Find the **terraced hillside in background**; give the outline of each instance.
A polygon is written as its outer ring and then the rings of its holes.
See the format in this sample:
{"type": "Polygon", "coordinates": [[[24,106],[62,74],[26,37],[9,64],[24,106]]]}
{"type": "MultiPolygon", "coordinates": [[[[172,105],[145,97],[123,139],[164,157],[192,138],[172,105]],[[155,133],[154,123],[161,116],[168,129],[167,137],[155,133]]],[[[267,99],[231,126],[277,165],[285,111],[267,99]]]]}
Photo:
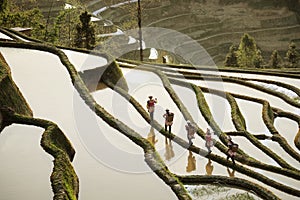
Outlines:
{"type": "MultiPolygon", "coordinates": [[[[189,36],[205,48],[218,66],[222,65],[229,48],[232,44],[238,44],[242,35],[248,33],[255,38],[258,46],[262,51],[265,62],[267,63],[273,50],[278,50],[283,58],[291,41],[295,42],[298,49],[300,45],[300,0],[280,0],[276,1],[250,0],[243,1],[239,0],[214,0],[210,1],[202,0],[194,1],[190,0],[184,1],[166,0],[162,1],[156,0],[144,0],[142,3],[143,10],[142,17],[142,27],[159,27],[166,28],[178,31],[189,36]]],[[[128,1],[118,0],[82,0],[80,1],[91,13],[104,7],[109,7],[104,11],[99,13],[99,17],[113,22],[117,26],[122,28],[123,24],[133,19],[131,11],[136,4],[129,4],[131,8],[119,6],[111,6],[128,1]]],[[[31,8],[36,7],[40,8],[45,17],[53,20],[64,7],[65,3],[69,3],[73,1],[54,1],[42,0],[35,3],[25,3],[29,0],[18,1],[20,6],[31,8]]],[[[196,54],[197,52],[191,50],[190,54],[196,54]]],[[[183,43],[182,46],[188,45],[183,43]]],[[[187,56],[192,58],[192,55],[187,56]]]]}
{"type": "MultiPolygon", "coordinates": [[[[238,44],[243,33],[248,33],[255,38],[257,45],[261,48],[265,61],[268,60],[273,50],[278,50],[283,57],[290,41],[294,41],[299,48],[300,43],[299,2],[295,1],[295,5],[291,6],[288,1],[267,1],[269,2],[248,0],[249,1],[223,1],[215,0],[213,1],[164,1],[153,3],[146,5],[143,11],[143,26],[161,27],[179,31],[189,36],[200,43],[208,52],[213,58],[217,65],[222,65],[229,48],[232,44],[238,44]]],[[[109,19],[117,25],[120,25],[131,17],[127,9],[113,7],[100,14],[105,19],[109,19]]],[[[91,11],[103,6],[108,1],[98,1],[98,5],[94,0],[89,7],[91,11]]]]}

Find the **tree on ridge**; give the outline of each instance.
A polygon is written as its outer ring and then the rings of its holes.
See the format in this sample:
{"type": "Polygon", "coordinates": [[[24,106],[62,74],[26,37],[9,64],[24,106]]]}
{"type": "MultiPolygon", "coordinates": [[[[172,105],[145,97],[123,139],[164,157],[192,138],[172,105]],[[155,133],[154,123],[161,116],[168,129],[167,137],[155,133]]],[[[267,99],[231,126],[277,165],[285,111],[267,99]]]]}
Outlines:
{"type": "Polygon", "coordinates": [[[258,49],[255,41],[253,37],[252,37],[247,33],[242,36],[237,52],[238,57],[237,58],[238,66],[241,67],[254,67],[258,68],[262,66],[261,65],[263,61],[263,59],[261,55],[261,51],[258,49]]]}
{"type": "Polygon", "coordinates": [[[281,66],[282,60],[282,59],[277,50],[274,50],[271,55],[270,57],[269,66],[273,68],[278,68],[283,67],[281,66]]]}
{"type": "Polygon", "coordinates": [[[229,52],[226,56],[224,64],[226,65],[224,66],[233,67],[238,67],[237,57],[237,53],[238,47],[237,45],[231,45],[229,51],[229,52]]]}
{"type": "Polygon", "coordinates": [[[86,11],[80,15],[80,22],[81,23],[77,24],[76,29],[77,32],[75,38],[75,46],[81,48],[91,49],[95,47],[96,40],[95,37],[95,29],[91,21],[91,14],[90,14],[86,11]]]}
{"type": "Polygon", "coordinates": [[[296,67],[297,63],[299,59],[299,57],[298,53],[296,49],[296,44],[293,42],[292,41],[289,45],[288,51],[286,53],[286,57],[289,64],[289,67],[296,67]]]}

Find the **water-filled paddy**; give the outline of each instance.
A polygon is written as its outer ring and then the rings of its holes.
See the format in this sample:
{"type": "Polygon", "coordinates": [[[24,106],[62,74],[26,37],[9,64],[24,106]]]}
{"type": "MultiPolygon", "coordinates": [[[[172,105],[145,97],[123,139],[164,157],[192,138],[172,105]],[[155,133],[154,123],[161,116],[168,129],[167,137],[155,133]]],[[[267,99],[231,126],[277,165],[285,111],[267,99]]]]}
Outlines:
{"type": "MultiPolygon", "coordinates": [[[[4,56],[11,68],[13,78],[33,110],[34,116],[54,121],[62,129],[73,145],[76,152],[73,164],[80,181],[80,190],[79,195],[80,199],[97,199],[101,198],[122,199],[153,199],[153,190],[158,197],[166,199],[176,199],[174,194],[155,174],[151,173],[135,174],[123,172],[117,170],[106,163],[102,163],[93,157],[90,147],[85,145],[81,137],[92,137],[92,145],[97,147],[101,146],[93,134],[101,134],[98,127],[90,127],[88,121],[84,121],[89,117],[93,120],[99,121],[102,125],[101,129],[118,137],[120,142],[126,143],[131,145],[138,151],[142,151],[133,144],[132,144],[123,136],[97,118],[87,107],[74,90],[67,71],[56,56],[48,53],[32,50],[28,50],[9,48],[0,48],[1,52],[4,56]],[[84,123],[82,124],[78,123],[81,119],[84,123]],[[14,59],[17,55],[18,59],[14,59]]],[[[127,163],[127,159],[123,157],[121,160],[113,154],[106,155],[116,163],[127,163]]],[[[49,178],[50,170],[46,175],[48,180],[41,182],[35,182],[36,185],[48,184],[43,186],[49,188],[50,182],[49,178]]],[[[144,161],[141,155],[137,164],[149,171],[148,167],[144,161]]],[[[18,182],[17,177],[11,176],[11,182],[18,182]]],[[[22,191],[22,188],[13,187],[14,192],[22,191]]],[[[137,163],[129,163],[135,167],[137,163]]],[[[7,189],[0,192],[5,193],[7,189]]],[[[102,152],[107,152],[106,148],[102,152]]],[[[109,141],[107,145],[111,146],[109,141]]],[[[13,199],[21,199],[19,198],[10,198],[13,199]]],[[[24,130],[23,134],[26,134],[24,130]]]]}
{"type": "MultiPolygon", "coordinates": [[[[35,117],[51,120],[58,124],[73,144],[76,151],[74,162],[74,167],[80,181],[80,199],[108,198],[139,199],[153,199],[154,195],[163,199],[177,199],[169,187],[162,182],[149,168],[144,161],[142,149],[134,144],[124,136],[101,120],[86,106],[72,86],[68,73],[57,57],[52,54],[38,51],[9,48],[0,48],[1,51],[12,69],[12,75],[16,83],[32,108],[35,117]],[[119,188],[117,192],[111,188],[119,188]],[[19,59],[14,59],[17,55],[19,59]],[[33,59],[25,59],[29,57],[33,59]]],[[[229,176],[227,168],[215,162],[210,163],[207,159],[188,151],[168,140],[155,130],[151,130],[149,125],[145,121],[125,99],[111,89],[106,88],[93,93],[94,98],[110,113],[153,143],[166,164],[172,172],[179,174],[208,174],[229,176]]],[[[167,107],[176,114],[172,131],[178,136],[186,140],[185,121],[181,113],[169,95],[165,90],[160,79],[152,73],[135,70],[123,70],[129,87],[129,92],[145,109],[148,96],[152,95],[158,98],[158,102],[154,116],[163,126],[164,120],[162,116],[167,107]]],[[[223,98],[210,94],[204,95],[212,111],[213,116],[223,131],[234,131],[234,127],[230,119],[230,106],[223,98]]],[[[253,103],[242,100],[237,100],[250,132],[257,134],[269,134],[262,121],[260,104],[253,103]]],[[[267,99],[273,106],[293,112],[297,109],[277,98],[243,86],[237,86],[232,84],[224,83],[225,91],[229,91],[259,98],[267,99]]],[[[198,109],[195,98],[191,90],[173,85],[180,98],[184,103],[201,129],[205,130],[208,126],[198,109]]],[[[240,144],[241,148],[255,158],[269,164],[277,165],[258,150],[244,138],[234,137],[234,140],[240,144]]],[[[297,124],[275,119],[275,126],[290,143],[293,139],[293,133],[298,133],[297,124]],[[286,123],[290,124],[286,129],[286,123]]],[[[299,164],[280,150],[278,145],[268,141],[261,142],[274,150],[281,156],[285,156],[285,160],[298,169],[299,164]]],[[[298,181],[262,171],[269,177],[297,189],[298,181]]],[[[45,188],[49,188],[49,177],[50,169],[45,175],[48,179],[40,182],[34,182],[45,188]]],[[[296,199],[296,198],[268,187],[282,198],[296,199]]],[[[198,136],[194,142],[198,147],[205,148],[203,140],[198,136]]],[[[236,172],[234,176],[254,180],[236,172]]],[[[9,177],[11,182],[17,181],[17,177],[9,177]]],[[[214,148],[213,153],[225,156],[214,148]]],[[[18,187],[13,189],[22,192],[22,186],[18,187]]],[[[31,131],[24,129],[24,135],[31,131]]],[[[200,85],[204,82],[193,81],[200,85]]],[[[8,156],[6,162],[12,162],[8,156]]],[[[42,152],[46,158],[48,153],[42,152]]],[[[52,166],[50,161],[46,166],[52,166]]],[[[76,60],[72,60],[75,66],[76,60]]],[[[37,139],[37,147],[40,148],[37,139]]],[[[4,189],[2,193],[8,191],[4,189]]]]}

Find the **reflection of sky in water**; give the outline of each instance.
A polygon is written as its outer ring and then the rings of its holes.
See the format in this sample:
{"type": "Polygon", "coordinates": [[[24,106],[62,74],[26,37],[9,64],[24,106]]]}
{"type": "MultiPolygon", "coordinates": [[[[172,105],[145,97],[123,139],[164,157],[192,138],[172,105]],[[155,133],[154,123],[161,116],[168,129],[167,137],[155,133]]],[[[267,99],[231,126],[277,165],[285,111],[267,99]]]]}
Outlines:
{"type": "MultiPolygon", "coordinates": [[[[72,85],[67,71],[56,56],[41,51],[6,48],[1,47],[0,50],[4,55],[12,69],[13,78],[33,110],[36,117],[48,119],[57,123],[70,140],[76,150],[76,154],[73,164],[80,181],[80,188],[79,199],[99,199],[103,198],[120,199],[153,199],[153,191],[156,191],[155,195],[164,199],[176,199],[176,197],[166,184],[159,179],[154,173],[147,173],[136,175],[129,173],[122,173],[109,166],[98,161],[90,151],[94,148],[99,148],[99,141],[102,137],[95,137],[97,134],[101,136],[101,132],[97,123],[95,123],[97,127],[87,127],[89,124],[89,120],[99,122],[102,130],[115,136],[123,143],[128,143],[134,148],[142,150],[121,134],[116,131],[94,115],[87,107],[74,89],[72,85]],[[83,139],[89,140],[88,146],[83,143],[83,139]],[[115,192],[115,188],[118,188],[118,192],[115,192]],[[14,58],[18,55],[18,59],[14,58]],[[98,191],[101,187],[101,192],[98,191]]],[[[42,181],[35,180],[34,184],[28,184],[32,178],[26,179],[27,184],[19,188],[16,185],[10,189],[4,187],[0,188],[1,197],[6,193],[11,193],[21,195],[11,200],[18,200],[25,196],[25,192],[36,190],[37,186],[49,188],[51,168],[42,181]]],[[[123,163],[128,166],[128,158],[124,157],[120,160],[115,159],[115,154],[106,153],[108,149],[103,148],[101,153],[117,163],[123,163]]],[[[134,166],[139,165],[145,169],[150,170],[144,161],[144,157],[140,156],[137,162],[129,163],[134,166]]],[[[20,180],[17,173],[12,173],[9,180],[15,183],[20,180]]],[[[28,174],[35,172],[35,168],[30,167],[28,174]]],[[[24,136],[30,132],[22,129],[24,136]]],[[[7,181],[2,177],[3,184],[7,181]]],[[[42,163],[35,162],[36,165],[41,165],[42,163]]],[[[20,173],[27,173],[21,169],[20,173]]],[[[45,158],[47,153],[42,152],[45,158]]],[[[28,148],[32,148],[32,143],[28,143],[31,144],[28,148]]],[[[49,198],[37,198],[40,199],[51,199],[49,198]]],[[[2,161],[8,163],[10,161],[2,161]]],[[[23,165],[15,165],[19,167],[23,165]]],[[[35,199],[34,197],[28,199],[35,199]]]]}
{"type": "Polygon", "coordinates": [[[0,187],[1,199],[51,199],[53,195],[50,183],[50,175],[52,171],[52,156],[45,152],[40,145],[40,141],[43,129],[30,126],[16,125],[12,125],[2,130],[0,137],[0,180],[0,187]],[[38,183],[33,187],[28,187],[29,184],[38,183]]]}
{"type": "MultiPolygon", "coordinates": [[[[284,111],[289,112],[296,113],[299,109],[292,106],[280,99],[280,98],[267,94],[251,88],[244,86],[231,83],[223,82],[224,90],[227,92],[248,96],[256,98],[265,99],[267,99],[271,106],[278,108],[284,108],[284,111]]],[[[203,86],[203,81],[193,80],[188,80],[191,82],[198,85],[203,86]]],[[[214,89],[219,89],[218,87],[214,87],[213,83],[212,85],[209,85],[214,89]]],[[[294,83],[293,82],[292,80],[290,84],[294,83]]]]}
{"type": "Polygon", "coordinates": [[[269,131],[263,121],[262,114],[262,110],[263,106],[260,104],[239,99],[236,99],[236,101],[243,116],[244,116],[246,123],[247,130],[251,133],[256,134],[265,134],[271,136],[271,135],[269,132],[269,131]]]}
{"type": "Polygon", "coordinates": [[[73,64],[77,71],[82,71],[92,69],[106,65],[108,63],[106,58],[101,57],[94,55],[79,52],[75,52],[70,50],[62,50],[67,56],[71,63],[73,64]]]}
{"type": "Polygon", "coordinates": [[[233,124],[231,120],[231,109],[229,104],[226,99],[225,99],[222,97],[208,93],[204,93],[205,98],[208,105],[210,109],[212,115],[214,119],[220,128],[225,132],[230,131],[234,131],[235,129],[233,124]]]}
{"type": "Polygon", "coordinates": [[[274,125],[275,127],[279,132],[287,141],[296,151],[299,151],[296,147],[294,143],[295,136],[297,135],[298,131],[298,124],[294,121],[284,118],[275,118],[274,125]]]}
{"type": "Polygon", "coordinates": [[[4,34],[0,32],[0,39],[9,40],[13,40],[13,39],[5,34],[4,34]]]}
{"type": "Polygon", "coordinates": [[[273,84],[264,83],[257,81],[250,81],[250,83],[254,83],[255,84],[271,90],[281,93],[288,96],[289,97],[293,99],[293,98],[297,98],[297,97],[299,98],[297,94],[291,90],[281,87],[278,86],[273,84]]]}

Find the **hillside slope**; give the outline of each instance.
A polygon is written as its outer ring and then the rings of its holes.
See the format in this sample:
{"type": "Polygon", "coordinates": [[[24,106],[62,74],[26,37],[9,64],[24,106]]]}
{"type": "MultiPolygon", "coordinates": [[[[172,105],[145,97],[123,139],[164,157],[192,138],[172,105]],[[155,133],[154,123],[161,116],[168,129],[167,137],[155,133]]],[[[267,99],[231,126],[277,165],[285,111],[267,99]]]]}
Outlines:
{"type": "MultiPolygon", "coordinates": [[[[300,44],[300,26],[299,19],[300,1],[272,1],[250,0],[246,1],[234,0],[230,1],[218,0],[207,1],[203,0],[193,1],[178,1],[170,0],[147,5],[144,10],[143,17],[143,26],[154,27],[161,27],[179,31],[198,41],[208,52],[213,58],[218,65],[222,65],[229,48],[232,44],[238,44],[241,36],[246,32],[255,37],[258,45],[261,49],[265,60],[268,60],[272,51],[276,49],[284,56],[290,41],[294,41],[298,47],[300,44]]],[[[130,15],[127,10],[120,8],[111,8],[100,14],[103,18],[108,19],[121,26],[123,22],[129,19],[130,15]]],[[[92,4],[94,9],[96,4],[92,4]]]]}
{"type": "MultiPolygon", "coordinates": [[[[222,65],[229,48],[232,44],[238,44],[242,35],[247,32],[255,38],[265,60],[267,62],[273,50],[278,50],[282,57],[284,57],[290,41],[295,42],[298,48],[300,44],[300,0],[270,0],[266,1],[260,0],[213,0],[209,1],[205,0],[142,0],[143,14],[142,26],[147,27],[159,27],[166,28],[178,31],[189,36],[205,48],[211,56],[217,65],[222,65]]],[[[132,19],[133,4],[123,6],[108,6],[117,5],[126,0],[81,0],[80,2],[85,5],[91,13],[102,8],[106,7],[109,8],[99,14],[105,20],[109,20],[118,27],[122,27],[132,19]]],[[[24,4],[30,0],[17,1],[25,7],[39,7],[46,17],[54,18],[57,14],[59,10],[63,9],[64,3],[70,1],[52,1],[42,0],[35,4],[24,4]]],[[[191,51],[189,57],[191,57],[198,52],[191,51]]]]}

